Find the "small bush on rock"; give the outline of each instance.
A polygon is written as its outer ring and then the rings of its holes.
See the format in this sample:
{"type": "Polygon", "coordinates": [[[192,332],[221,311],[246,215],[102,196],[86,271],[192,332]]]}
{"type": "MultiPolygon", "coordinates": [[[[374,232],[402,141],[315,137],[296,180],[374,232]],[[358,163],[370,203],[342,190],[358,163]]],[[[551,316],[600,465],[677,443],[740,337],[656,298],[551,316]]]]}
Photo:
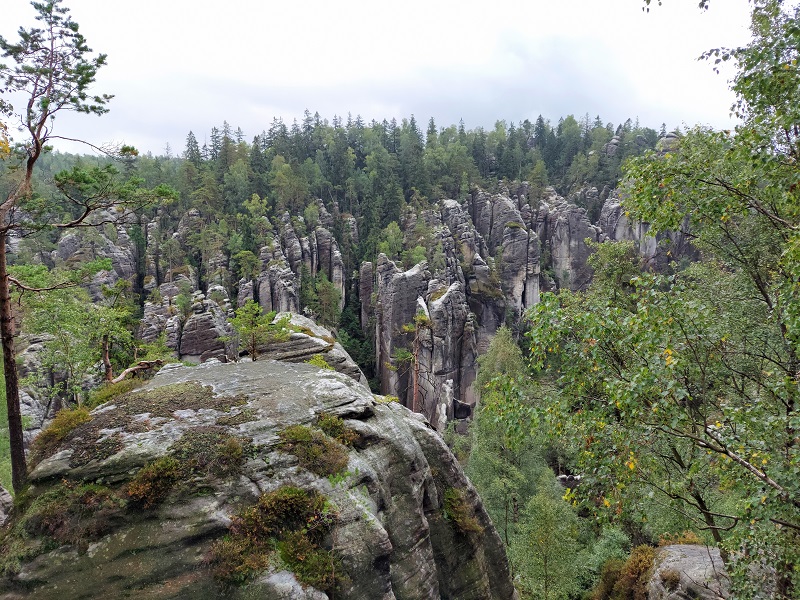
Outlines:
{"type": "Polygon", "coordinates": [[[140,469],[130,481],[127,487],[127,495],[132,502],[144,508],[149,509],[161,503],[172,489],[174,485],[181,477],[181,466],[177,459],[170,456],[164,456],[140,469]]]}
{"type": "Polygon", "coordinates": [[[246,509],[232,519],[228,535],[213,544],[206,559],[218,580],[226,584],[239,585],[250,580],[267,568],[276,548],[281,559],[301,583],[312,586],[329,594],[337,589],[343,580],[343,572],[339,561],[332,552],[320,546],[335,522],[335,515],[330,511],[325,497],[313,490],[309,491],[289,486],[284,486],[273,492],[262,495],[255,505],[246,509]]]}
{"type": "Polygon", "coordinates": [[[444,513],[447,519],[451,520],[459,532],[466,535],[472,533],[483,534],[483,528],[475,517],[471,508],[467,500],[463,489],[455,488],[448,488],[444,494],[444,513]]]}
{"type": "Polygon", "coordinates": [[[70,433],[80,425],[91,420],[91,415],[86,407],[81,406],[73,409],[64,409],[58,412],[49,426],[36,437],[31,446],[31,453],[30,466],[32,467],[45,458],[53,454],[70,433]]]}
{"type": "Polygon", "coordinates": [[[660,578],[665,588],[670,591],[675,591],[679,586],[681,577],[680,572],[674,569],[666,569],[660,573],[660,578]]]}
{"type": "Polygon", "coordinates": [[[286,428],[278,434],[281,439],[280,449],[297,457],[302,467],[322,477],[327,477],[341,472],[346,469],[349,459],[347,450],[340,444],[335,442],[322,432],[301,425],[297,425],[286,428]]]}
{"type": "Polygon", "coordinates": [[[335,370],[324,358],[321,354],[314,354],[311,358],[304,362],[321,369],[326,370],[335,370]]]}
{"type": "Polygon", "coordinates": [[[359,437],[358,433],[346,426],[342,418],[334,415],[323,414],[318,417],[316,425],[320,429],[326,434],[346,446],[351,446],[359,437]]]}
{"type": "Polygon", "coordinates": [[[655,553],[653,547],[642,545],[633,549],[630,556],[621,569],[619,578],[615,586],[613,600],[647,600],[647,587],[649,576],[653,566],[655,553]]]}

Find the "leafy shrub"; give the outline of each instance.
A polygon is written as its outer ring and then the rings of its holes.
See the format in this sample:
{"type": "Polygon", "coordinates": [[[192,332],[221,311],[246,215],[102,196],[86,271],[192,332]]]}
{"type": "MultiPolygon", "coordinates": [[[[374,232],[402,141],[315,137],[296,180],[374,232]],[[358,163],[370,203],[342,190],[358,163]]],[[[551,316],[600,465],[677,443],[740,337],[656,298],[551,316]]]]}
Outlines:
{"type": "Polygon", "coordinates": [[[31,455],[30,464],[33,466],[56,451],[62,442],[78,426],[91,420],[88,408],[82,406],[71,409],[64,409],[58,412],[49,426],[36,437],[31,446],[31,455]]]}
{"type": "Polygon", "coordinates": [[[325,434],[346,446],[351,446],[359,437],[358,433],[347,427],[342,419],[336,415],[320,414],[316,424],[318,428],[322,430],[325,434]]]}
{"type": "Polygon", "coordinates": [[[314,354],[311,358],[304,362],[321,369],[328,370],[335,370],[324,358],[321,354],[314,354]]]}
{"type": "Polygon", "coordinates": [[[152,508],[162,502],[182,475],[180,463],[174,458],[170,456],[164,456],[140,469],[127,485],[127,495],[132,502],[146,509],[152,508]]]}
{"type": "Polygon", "coordinates": [[[599,580],[595,586],[586,596],[586,600],[609,600],[612,596],[615,585],[619,579],[620,572],[626,561],[616,558],[611,558],[602,565],[600,572],[600,576],[599,580]]]}
{"type": "Polygon", "coordinates": [[[472,533],[483,534],[483,528],[475,517],[463,490],[458,488],[447,488],[444,494],[444,513],[446,518],[454,523],[457,530],[461,533],[466,535],[472,533]]]}
{"type": "Polygon", "coordinates": [[[299,425],[286,428],[278,434],[281,439],[280,449],[297,457],[302,467],[320,476],[327,477],[341,472],[346,469],[349,459],[347,450],[341,445],[327,437],[323,432],[299,425]]]}
{"type": "Polygon", "coordinates": [[[239,585],[251,579],[268,566],[271,555],[276,548],[282,560],[293,571],[300,582],[329,593],[335,590],[343,580],[343,573],[338,559],[329,551],[322,548],[321,544],[333,526],[336,517],[329,509],[325,497],[314,490],[307,491],[296,487],[284,486],[273,492],[262,495],[255,505],[246,509],[232,519],[228,535],[213,544],[206,559],[217,579],[224,583],[239,585]]]}

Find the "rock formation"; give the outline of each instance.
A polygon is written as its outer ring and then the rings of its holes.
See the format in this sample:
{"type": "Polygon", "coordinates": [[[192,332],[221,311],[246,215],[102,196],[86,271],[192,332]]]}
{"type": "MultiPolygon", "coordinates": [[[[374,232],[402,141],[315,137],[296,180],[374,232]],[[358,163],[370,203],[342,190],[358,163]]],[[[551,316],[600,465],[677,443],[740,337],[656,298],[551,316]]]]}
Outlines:
{"type": "MultiPolygon", "coordinates": [[[[647,224],[630,222],[622,209],[619,197],[609,189],[585,188],[574,197],[601,214],[596,224],[591,223],[587,210],[569,202],[549,187],[537,202],[529,201],[527,184],[520,184],[512,192],[502,186],[496,194],[474,188],[464,201],[444,200],[418,214],[409,208],[401,223],[407,248],[421,243],[415,237],[422,221],[430,232],[423,245],[439,249],[437,257],[426,262],[405,270],[383,255],[374,266],[365,262],[359,273],[362,327],[368,318],[374,330],[377,368],[383,393],[397,395],[406,406],[412,406],[416,389],[418,407],[438,427],[441,413],[452,419],[458,405],[440,411],[440,399],[446,385],[456,401],[474,405],[475,393],[471,386],[475,378],[477,357],[486,350],[497,329],[504,323],[516,328],[523,311],[539,302],[541,292],[559,289],[582,290],[590,285],[593,274],[588,262],[593,242],[633,240],[643,258],[655,268],[663,268],[670,259],[694,254],[683,233],[649,237],[647,224]],[[418,313],[427,319],[425,328],[411,327],[418,313]]],[[[615,152],[613,139],[606,151],[615,152]]]]}
{"type": "MultiPolygon", "coordinates": [[[[437,428],[465,409],[461,404],[474,405],[477,357],[486,350],[497,329],[504,324],[518,328],[523,311],[538,303],[542,292],[560,289],[585,290],[593,275],[588,263],[592,242],[632,240],[643,257],[658,269],[679,256],[695,256],[684,234],[649,236],[647,224],[630,222],[615,191],[586,187],[571,196],[600,217],[593,225],[586,210],[566,200],[550,188],[532,200],[526,183],[506,187],[500,183],[495,194],[474,187],[461,201],[446,198],[419,210],[407,205],[399,220],[406,250],[426,251],[427,261],[409,268],[408,257],[378,257],[376,261],[347,266],[358,274],[349,282],[341,247],[351,256],[359,233],[355,217],[328,211],[320,200],[317,204],[319,217],[315,224],[285,213],[275,224],[264,222],[269,241],[259,251],[257,270],[233,285],[232,266],[221,250],[207,252],[198,270],[173,257],[187,251],[192,234],[203,229],[204,217],[197,209],[189,209],[174,230],[161,231],[162,215],[141,226],[150,240],[143,270],[138,268],[135,246],[123,227],[105,227],[90,234],[67,233],[45,260],[64,265],[92,256],[111,258],[113,269],[97,276],[90,289],[97,297],[101,286],[123,278],[135,283],[144,271],[143,289],[149,293],[139,334],[144,341],[154,341],[161,335],[181,359],[197,362],[234,356],[236,351],[219,338],[231,338],[227,319],[233,309],[252,299],[268,311],[300,313],[302,288],[323,274],[339,294],[340,309],[357,294],[362,333],[374,339],[376,373],[383,393],[399,397],[407,407],[415,402],[437,428]],[[453,402],[443,411],[441,398],[446,396],[453,402]]],[[[603,151],[616,153],[615,137],[603,151]]],[[[348,366],[344,369],[357,378],[361,372],[348,366]]],[[[326,354],[333,363],[342,362],[326,354]]]]}
{"type": "Polygon", "coordinates": [[[682,600],[686,598],[692,598],[700,600],[716,600],[729,597],[729,579],[718,548],[694,545],[670,545],[658,549],[648,588],[648,600],[682,600]]]}
{"type": "Polygon", "coordinates": [[[227,364],[212,361],[195,367],[167,366],[146,387],[111,400],[65,436],[38,446],[25,509],[12,512],[5,541],[0,598],[76,599],[81,598],[331,598],[308,581],[335,592],[335,598],[401,600],[440,598],[475,600],[516,598],[502,543],[472,487],[443,441],[425,422],[400,405],[372,395],[364,386],[345,376],[310,366],[265,361],[227,364]],[[278,493],[302,503],[324,497],[321,520],[293,530],[284,520],[277,530],[266,528],[282,505],[270,504],[278,493]],[[330,472],[286,441],[307,438],[329,449],[324,459],[343,458],[330,472]],[[277,550],[252,531],[270,531],[282,540],[277,550]],[[316,555],[331,557],[319,563],[306,562],[316,555]],[[311,538],[315,527],[322,527],[325,535],[311,538]],[[338,430],[323,429],[339,418],[338,430]]]}

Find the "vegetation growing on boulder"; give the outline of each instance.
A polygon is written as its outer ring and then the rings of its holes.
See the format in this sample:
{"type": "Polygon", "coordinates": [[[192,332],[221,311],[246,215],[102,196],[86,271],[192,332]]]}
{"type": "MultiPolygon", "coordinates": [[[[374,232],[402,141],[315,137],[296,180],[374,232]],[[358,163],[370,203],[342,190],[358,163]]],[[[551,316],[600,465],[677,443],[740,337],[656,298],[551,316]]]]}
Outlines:
{"type": "Polygon", "coordinates": [[[207,561],[217,579],[226,584],[240,585],[250,580],[267,568],[277,549],[277,555],[295,575],[300,582],[330,594],[343,582],[343,571],[339,561],[332,552],[321,546],[334,525],[336,517],[324,497],[316,491],[284,486],[270,493],[263,494],[254,506],[250,507],[233,517],[228,535],[213,544],[207,556],[207,561]]]}
{"type": "Polygon", "coordinates": [[[358,433],[346,426],[342,418],[335,415],[325,414],[320,414],[317,419],[316,426],[329,436],[346,446],[351,446],[359,437],[358,433]]]}
{"type": "Polygon", "coordinates": [[[600,581],[588,596],[592,600],[648,600],[648,584],[654,563],[655,551],[653,547],[645,545],[635,547],[627,560],[623,562],[618,559],[612,559],[602,568],[600,581]]]}
{"type": "Polygon", "coordinates": [[[324,358],[321,354],[315,354],[306,361],[306,363],[321,369],[328,370],[335,370],[324,358]]]}
{"type": "Polygon", "coordinates": [[[78,485],[64,480],[39,496],[27,508],[22,517],[0,533],[0,573],[6,576],[15,574],[20,569],[20,563],[65,544],[75,545],[84,552],[90,542],[98,539],[112,529],[124,515],[126,502],[106,486],[91,484],[78,485]]]}
{"type": "Polygon", "coordinates": [[[301,467],[321,476],[326,477],[342,472],[346,469],[349,459],[347,450],[341,445],[319,430],[300,425],[296,425],[286,428],[278,434],[281,440],[279,448],[284,451],[297,457],[301,467]]]}
{"type": "Polygon", "coordinates": [[[32,444],[30,454],[30,465],[33,466],[48,456],[52,455],[66,438],[79,426],[90,421],[91,417],[87,408],[82,406],[71,409],[64,409],[58,412],[49,426],[39,434],[32,444]]]}
{"type": "Polygon", "coordinates": [[[122,441],[119,435],[109,436],[103,431],[116,429],[131,434],[146,431],[151,428],[151,420],[155,418],[172,418],[175,410],[200,409],[211,409],[228,413],[233,406],[240,406],[246,403],[246,398],[216,395],[210,387],[191,382],[162,386],[156,390],[139,390],[123,394],[115,398],[114,404],[115,408],[91,415],[85,407],[60,412],[51,425],[34,442],[31,461],[34,465],[63,448],[74,450],[69,462],[72,467],[82,466],[93,460],[107,458],[122,448],[122,441]],[[146,413],[149,419],[133,418],[146,413]]]}
{"type": "Polygon", "coordinates": [[[186,432],[170,449],[170,454],[181,463],[181,471],[197,476],[208,476],[223,477],[240,470],[245,457],[245,447],[251,445],[236,436],[231,436],[224,427],[197,427],[186,432]]]}
{"type": "Polygon", "coordinates": [[[169,455],[162,457],[140,469],[127,485],[127,496],[135,503],[145,509],[149,509],[161,503],[180,482],[196,478],[225,477],[233,474],[241,470],[250,442],[231,435],[222,427],[196,427],[185,432],[181,438],[171,446],[169,455]]]}
{"type": "Polygon", "coordinates": [[[175,484],[182,476],[181,464],[174,458],[170,456],[164,456],[142,467],[127,485],[127,495],[131,501],[145,509],[149,509],[163,502],[175,484]]]}
{"type": "Polygon", "coordinates": [[[444,513],[447,519],[453,523],[457,531],[466,535],[472,533],[483,534],[483,528],[474,515],[474,509],[467,500],[464,490],[459,488],[447,488],[444,494],[444,513]]]}

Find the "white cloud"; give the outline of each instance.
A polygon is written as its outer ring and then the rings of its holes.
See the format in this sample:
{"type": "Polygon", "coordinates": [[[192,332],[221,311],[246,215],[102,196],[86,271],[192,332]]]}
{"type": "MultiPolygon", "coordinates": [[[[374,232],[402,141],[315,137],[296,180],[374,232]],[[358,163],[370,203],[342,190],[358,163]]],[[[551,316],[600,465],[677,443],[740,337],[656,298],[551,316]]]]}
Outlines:
{"type": "MultiPolygon", "coordinates": [[[[491,126],[495,119],[520,120],[542,114],[548,118],[588,113],[616,123],[639,116],[643,124],[653,126],[700,122],[727,127],[731,97],[724,77],[713,75],[709,66],[695,60],[705,48],[746,43],[748,0],[715,1],[706,13],[687,0],[670,0],[644,14],[640,0],[485,1],[409,0],[403,4],[357,0],[297,0],[290,2],[247,0],[141,0],[134,2],[65,0],[91,47],[109,55],[109,65],[99,73],[96,90],[116,94],[109,114],[99,119],[83,116],[59,118],[59,133],[100,142],[123,141],[158,154],[167,143],[179,152],[190,129],[201,139],[224,120],[241,127],[249,138],[269,126],[273,116],[299,119],[306,108],[327,118],[350,113],[378,119],[415,115],[422,124],[432,115],[440,126],[455,123],[463,117],[468,127],[491,126]]],[[[0,34],[14,39],[16,26],[33,24],[34,10],[23,0],[6,0],[0,34]]]]}

